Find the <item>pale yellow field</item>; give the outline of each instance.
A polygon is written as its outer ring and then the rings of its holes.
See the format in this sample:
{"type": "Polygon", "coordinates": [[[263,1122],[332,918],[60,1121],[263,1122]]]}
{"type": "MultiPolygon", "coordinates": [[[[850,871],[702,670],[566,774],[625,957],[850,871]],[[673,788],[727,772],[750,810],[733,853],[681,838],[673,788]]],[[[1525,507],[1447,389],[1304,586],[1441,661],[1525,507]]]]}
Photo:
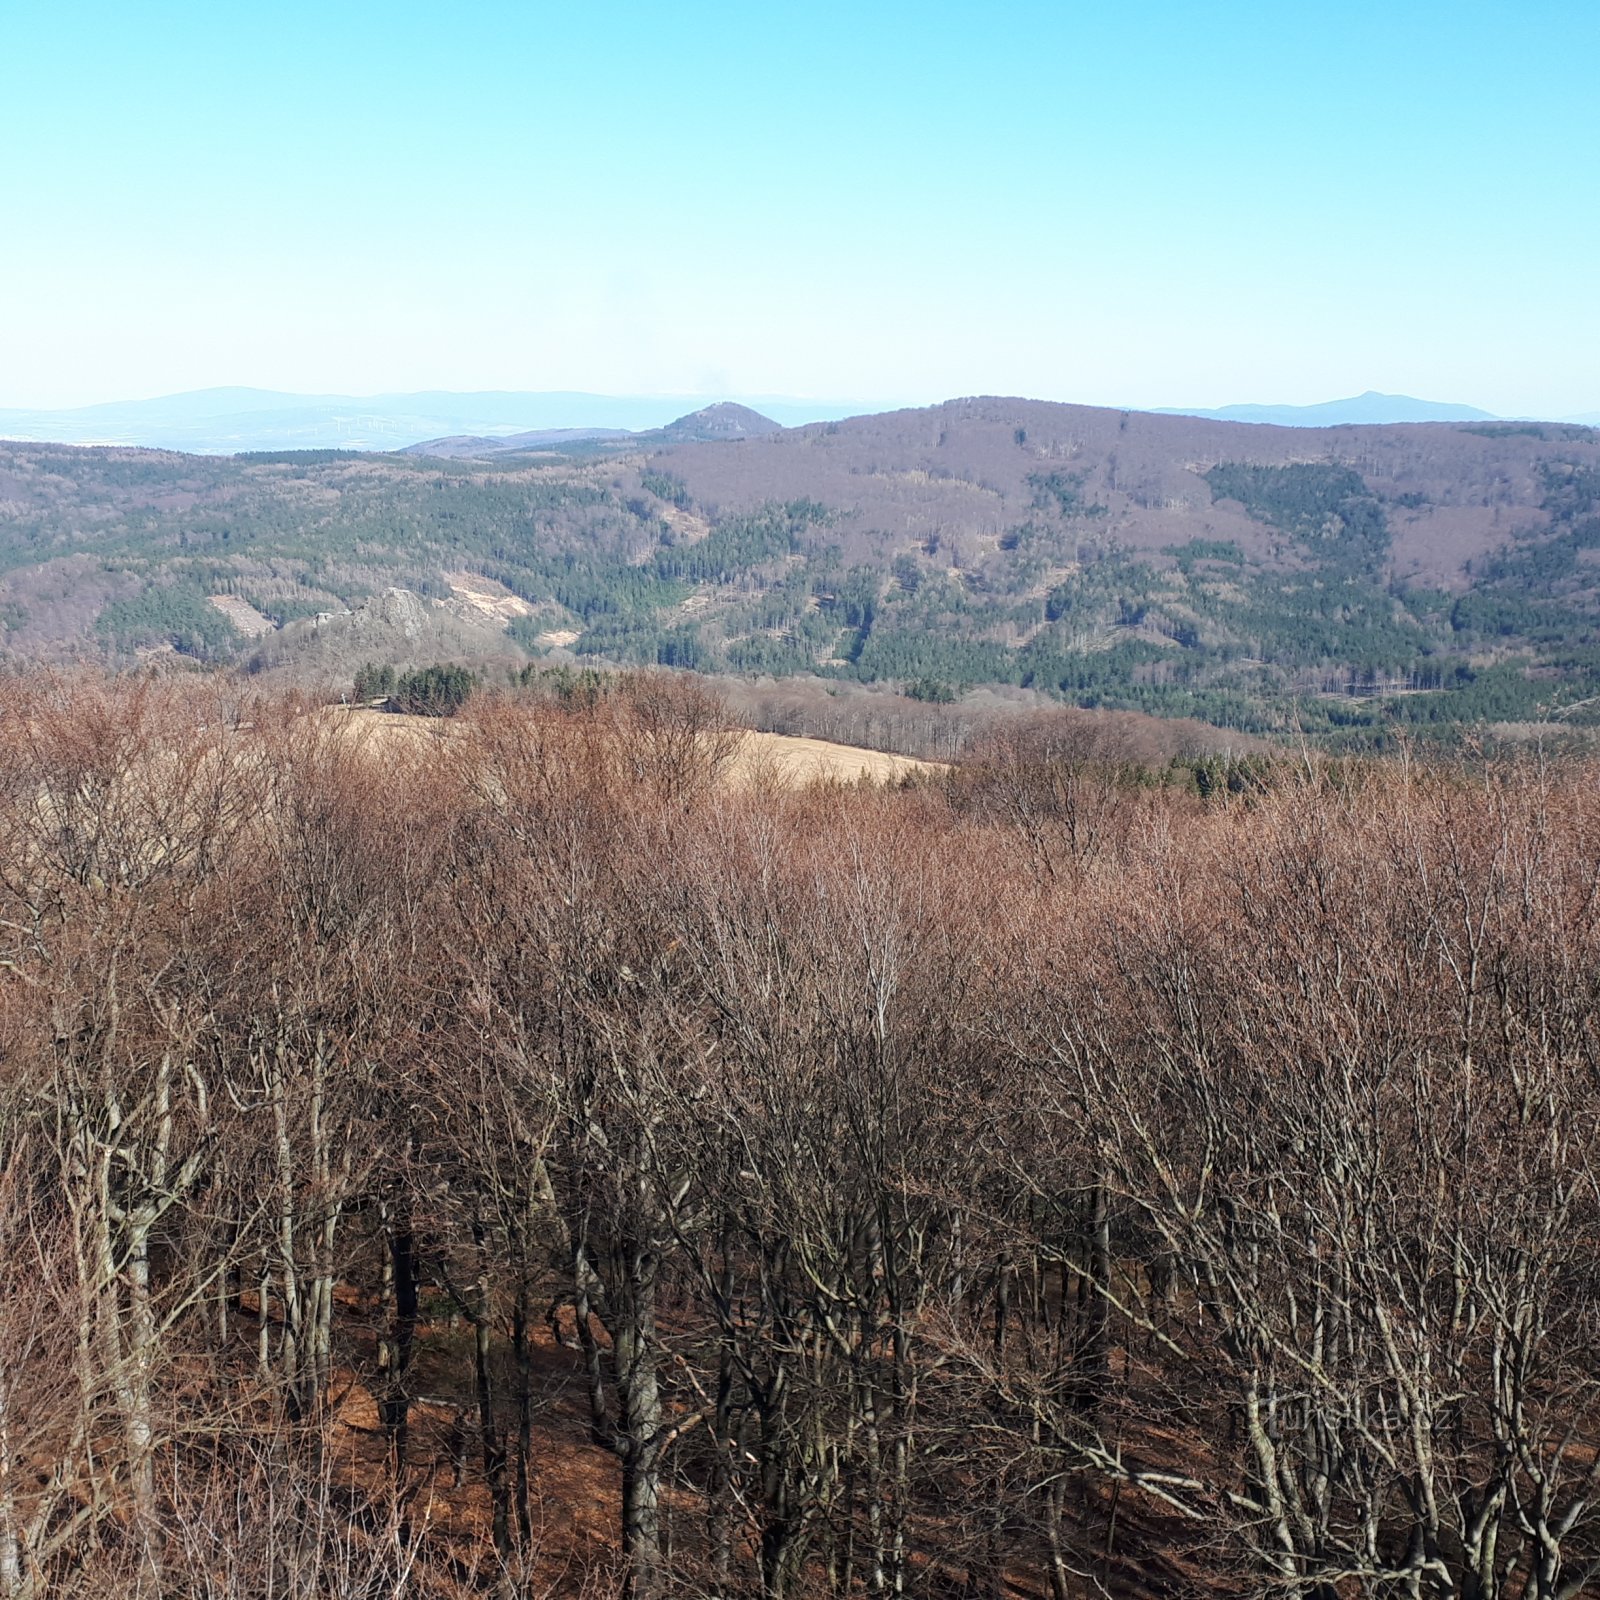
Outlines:
{"type": "MultiPolygon", "coordinates": [[[[816,739],[746,731],[729,771],[730,782],[747,786],[769,778],[786,785],[799,786],[818,781],[852,784],[865,780],[875,784],[893,783],[913,773],[935,774],[944,770],[940,765],[893,754],[816,739]]],[[[344,714],[357,721],[367,735],[382,739],[420,739],[450,736],[450,721],[354,707],[344,714]]]]}
{"type": "Polygon", "coordinates": [[[943,769],[936,765],[902,756],[815,739],[747,731],[734,763],[733,780],[749,782],[768,769],[785,782],[800,784],[816,781],[855,783],[864,778],[875,783],[894,782],[916,772],[932,774],[943,769]]]}

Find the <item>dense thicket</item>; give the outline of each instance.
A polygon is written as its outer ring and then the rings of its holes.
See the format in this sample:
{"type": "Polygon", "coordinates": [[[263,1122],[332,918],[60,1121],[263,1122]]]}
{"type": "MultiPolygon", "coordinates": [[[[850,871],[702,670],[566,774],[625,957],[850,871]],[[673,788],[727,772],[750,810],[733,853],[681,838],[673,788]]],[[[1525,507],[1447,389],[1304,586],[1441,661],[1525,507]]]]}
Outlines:
{"type": "Polygon", "coordinates": [[[984,751],[949,785],[809,793],[725,780],[733,745],[701,691],[652,679],[589,701],[472,701],[454,720],[384,738],[360,720],[194,684],[8,679],[0,753],[0,1595],[725,1595],[1154,1595],[1579,1597],[1600,1583],[1600,1199],[1599,794],[1592,769],[1254,768],[1206,801],[1139,782],[1107,752],[1033,724],[984,751]]]}

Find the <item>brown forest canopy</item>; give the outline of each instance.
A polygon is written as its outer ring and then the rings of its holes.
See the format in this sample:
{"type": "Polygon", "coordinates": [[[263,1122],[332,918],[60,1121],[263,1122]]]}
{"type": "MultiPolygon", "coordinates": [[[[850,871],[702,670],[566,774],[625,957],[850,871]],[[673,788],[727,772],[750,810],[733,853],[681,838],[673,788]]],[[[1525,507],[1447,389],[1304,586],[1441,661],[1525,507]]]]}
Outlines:
{"type": "Polygon", "coordinates": [[[880,791],[721,784],[724,740],[677,737],[671,685],[583,704],[475,699],[447,731],[379,741],[356,720],[200,682],[37,677],[6,680],[0,736],[0,1595],[892,1595],[1583,1596],[1600,1584],[1600,1089],[1595,972],[1600,971],[1600,774],[1592,767],[1258,764],[1205,799],[1024,727],[943,780],[880,791]]]}

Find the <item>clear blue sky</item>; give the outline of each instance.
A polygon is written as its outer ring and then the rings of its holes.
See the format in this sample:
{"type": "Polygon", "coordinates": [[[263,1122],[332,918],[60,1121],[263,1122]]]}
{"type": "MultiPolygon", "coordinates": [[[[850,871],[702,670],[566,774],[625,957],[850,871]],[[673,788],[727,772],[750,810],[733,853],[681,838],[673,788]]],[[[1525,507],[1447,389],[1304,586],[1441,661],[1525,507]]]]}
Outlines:
{"type": "Polygon", "coordinates": [[[818,395],[913,402],[981,391],[1132,405],[1321,400],[1372,387],[1546,416],[1600,409],[1600,0],[997,3],[497,4],[109,4],[0,0],[0,405],[67,405],[223,384],[359,393],[435,387],[818,395]]]}

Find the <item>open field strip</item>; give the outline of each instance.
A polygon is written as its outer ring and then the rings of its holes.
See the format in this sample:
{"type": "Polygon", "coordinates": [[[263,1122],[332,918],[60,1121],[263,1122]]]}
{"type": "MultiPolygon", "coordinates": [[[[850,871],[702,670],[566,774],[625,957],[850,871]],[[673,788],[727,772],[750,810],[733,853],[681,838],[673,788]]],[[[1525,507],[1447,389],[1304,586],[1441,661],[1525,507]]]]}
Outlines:
{"type": "MultiPolygon", "coordinates": [[[[945,770],[942,765],[900,755],[811,738],[746,730],[728,771],[730,782],[748,785],[769,774],[788,784],[797,786],[819,781],[854,784],[864,780],[876,784],[894,783],[915,774],[935,775],[945,770]]],[[[389,712],[361,707],[343,713],[376,739],[405,740],[450,736],[451,720],[389,712]]]]}

